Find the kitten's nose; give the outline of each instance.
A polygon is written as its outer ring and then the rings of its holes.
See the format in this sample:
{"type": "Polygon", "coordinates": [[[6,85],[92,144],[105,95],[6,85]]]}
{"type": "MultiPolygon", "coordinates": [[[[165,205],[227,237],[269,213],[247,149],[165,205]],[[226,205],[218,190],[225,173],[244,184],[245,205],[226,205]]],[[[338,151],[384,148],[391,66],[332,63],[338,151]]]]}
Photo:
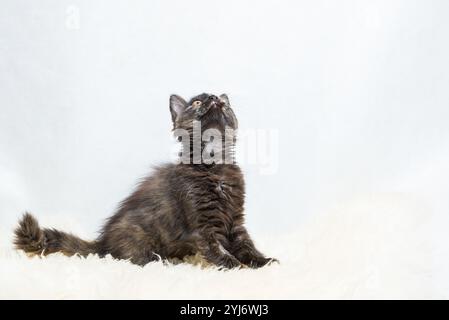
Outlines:
{"type": "Polygon", "coordinates": [[[209,105],[213,108],[215,108],[219,107],[219,101],[218,97],[214,95],[210,95],[208,98],[209,101],[209,105]]]}

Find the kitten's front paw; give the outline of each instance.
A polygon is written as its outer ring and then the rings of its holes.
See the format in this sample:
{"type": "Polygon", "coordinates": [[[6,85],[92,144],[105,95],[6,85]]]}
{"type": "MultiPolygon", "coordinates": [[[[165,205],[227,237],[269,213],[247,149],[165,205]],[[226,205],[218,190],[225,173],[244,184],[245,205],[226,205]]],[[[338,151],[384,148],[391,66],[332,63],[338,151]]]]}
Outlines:
{"type": "Polygon", "coordinates": [[[235,257],[229,256],[225,256],[220,264],[220,270],[224,269],[228,269],[241,268],[242,266],[242,265],[239,260],[238,261],[235,257]]]}
{"type": "Polygon", "coordinates": [[[279,261],[278,260],[274,258],[256,257],[250,260],[252,261],[249,263],[249,267],[254,268],[258,268],[262,267],[266,265],[269,265],[273,263],[278,263],[279,265],[279,261]]]}

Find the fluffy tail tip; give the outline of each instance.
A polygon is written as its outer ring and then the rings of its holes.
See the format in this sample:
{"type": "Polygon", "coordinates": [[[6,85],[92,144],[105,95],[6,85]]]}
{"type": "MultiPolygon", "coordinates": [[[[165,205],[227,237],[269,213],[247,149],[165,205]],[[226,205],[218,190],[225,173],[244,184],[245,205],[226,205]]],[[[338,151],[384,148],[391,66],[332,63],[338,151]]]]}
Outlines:
{"type": "Polygon", "coordinates": [[[38,222],[30,213],[26,212],[23,216],[19,221],[19,226],[14,230],[15,235],[14,244],[16,249],[20,249],[28,253],[37,254],[41,253],[43,249],[44,239],[44,234],[39,225],[38,222]]]}

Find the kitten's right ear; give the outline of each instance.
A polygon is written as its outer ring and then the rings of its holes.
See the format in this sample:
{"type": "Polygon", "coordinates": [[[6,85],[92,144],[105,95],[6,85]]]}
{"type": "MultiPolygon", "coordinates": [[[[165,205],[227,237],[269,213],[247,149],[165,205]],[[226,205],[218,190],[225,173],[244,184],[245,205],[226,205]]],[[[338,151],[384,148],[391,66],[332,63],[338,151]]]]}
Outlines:
{"type": "Polygon", "coordinates": [[[172,121],[175,122],[180,116],[183,113],[187,106],[187,102],[181,97],[177,95],[171,95],[170,98],[170,110],[172,118],[172,121]]]}

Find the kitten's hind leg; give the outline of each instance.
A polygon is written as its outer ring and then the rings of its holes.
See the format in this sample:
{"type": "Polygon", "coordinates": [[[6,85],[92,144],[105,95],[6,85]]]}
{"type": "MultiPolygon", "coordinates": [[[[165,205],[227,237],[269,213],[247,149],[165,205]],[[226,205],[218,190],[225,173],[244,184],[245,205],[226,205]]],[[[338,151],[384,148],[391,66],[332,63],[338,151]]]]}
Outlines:
{"type": "Polygon", "coordinates": [[[129,259],[132,263],[143,267],[144,266],[150,262],[163,261],[163,260],[160,255],[155,254],[151,254],[153,255],[137,255],[133,256],[129,259]]]}
{"type": "Polygon", "coordinates": [[[264,257],[264,255],[257,250],[247,231],[243,226],[240,225],[233,228],[231,232],[232,243],[231,244],[231,253],[242,263],[252,268],[259,268],[264,266],[273,262],[279,263],[278,259],[264,257]]]}

